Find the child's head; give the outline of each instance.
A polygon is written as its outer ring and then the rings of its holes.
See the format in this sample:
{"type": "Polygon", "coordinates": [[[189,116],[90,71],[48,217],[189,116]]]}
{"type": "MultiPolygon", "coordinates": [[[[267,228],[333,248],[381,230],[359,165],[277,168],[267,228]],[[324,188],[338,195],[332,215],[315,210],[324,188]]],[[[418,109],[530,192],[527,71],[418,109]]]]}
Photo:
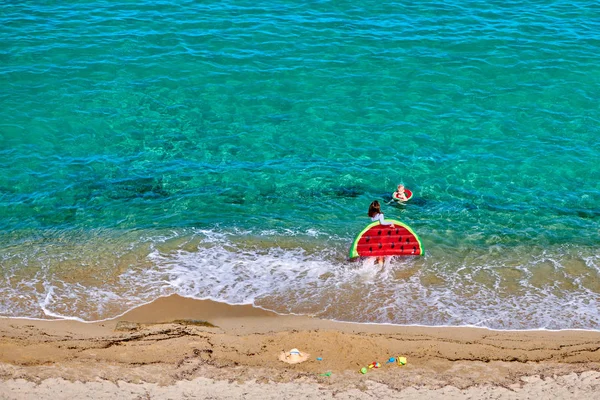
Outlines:
{"type": "Polygon", "coordinates": [[[398,192],[403,192],[405,188],[404,189],[404,185],[400,184],[397,188],[398,192]]]}

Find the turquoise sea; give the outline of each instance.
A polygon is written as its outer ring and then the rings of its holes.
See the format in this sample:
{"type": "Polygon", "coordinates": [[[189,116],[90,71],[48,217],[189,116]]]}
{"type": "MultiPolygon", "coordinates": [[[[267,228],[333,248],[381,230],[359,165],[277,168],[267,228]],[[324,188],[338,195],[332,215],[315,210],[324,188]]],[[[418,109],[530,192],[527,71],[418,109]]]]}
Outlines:
{"type": "Polygon", "coordinates": [[[0,316],[74,319],[90,321],[114,317],[138,305],[171,293],[238,304],[253,304],[276,312],[311,315],[327,319],[368,323],[473,326],[501,329],[600,329],[600,4],[596,1],[360,1],[101,1],[0,1],[0,316]],[[379,266],[371,260],[349,262],[346,255],[355,235],[368,224],[367,209],[372,200],[379,200],[386,217],[401,220],[418,234],[427,254],[423,257],[395,258],[379,266]],[[399,182],[415,192],[405,207],[387,203],[399,182]]]}

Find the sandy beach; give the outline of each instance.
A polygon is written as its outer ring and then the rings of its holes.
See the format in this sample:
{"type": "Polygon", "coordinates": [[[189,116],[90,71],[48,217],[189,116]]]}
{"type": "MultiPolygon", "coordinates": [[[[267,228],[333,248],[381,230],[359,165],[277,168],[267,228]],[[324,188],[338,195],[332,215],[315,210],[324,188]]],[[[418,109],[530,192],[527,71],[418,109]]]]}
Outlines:
{"type": "Polygon", "coordinates": [[[210,399],[330,399],[388,398],[393,399],[433,399],[448,396],[458,399],[509,399],[532,398],[588,399],[600,395],[600,332],[582,331],[497,331],[475,328],[433,328],[341,323],[300,316],[283,316],[249,306],[232,306],[210,301],[194,300],[172,295],[137,308],[113,320],[91,323],[72,321],[48,321],[0,318],[0,399],[69,399],[74,398],[111,399],[172,399],[187,398],[210,399]],[[293,348],[311,354],[304,363],[290,364],[278,360],[280,353],[293,348]],[[406,366],[387,361],[406,356],[406,366]],[[381,364],[363,374],[359,371],[374,362],[381,364]]]}

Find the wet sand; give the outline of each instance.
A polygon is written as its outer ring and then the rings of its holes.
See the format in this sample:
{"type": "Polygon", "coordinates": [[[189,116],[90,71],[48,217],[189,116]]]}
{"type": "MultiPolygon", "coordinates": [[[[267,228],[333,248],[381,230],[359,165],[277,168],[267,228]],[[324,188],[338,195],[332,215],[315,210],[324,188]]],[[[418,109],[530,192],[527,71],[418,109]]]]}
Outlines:
{"type": "Polygon", "coordinates": [[[476,328],[426,327],[408,327],[340,323],[299,316],[282,316],[249,306],[234,306],[208,301],[194,300],[172,295],[135,309],[116,319],[93,323],[70,321],[48,321],[0,318],[0,399],[122,398],[127,399],[207,398],[216,399],[260,398],[265,399],[329,398],[344,399],[377,398],[424,399],[451,396],[455,398],[554,398],[569,399],[592,398],[600,394],[600,332],[580,331],[497,331],[476,328]],[[293,348],[310,353],[308,360],[298,364],[288,364],[277,360],[281,352],[293,348]],[[385,362],[400,356],[408,358],[405,366],[385,362]],[[361,374],[358,370],[378,361],[382,366],[361,374]]]}

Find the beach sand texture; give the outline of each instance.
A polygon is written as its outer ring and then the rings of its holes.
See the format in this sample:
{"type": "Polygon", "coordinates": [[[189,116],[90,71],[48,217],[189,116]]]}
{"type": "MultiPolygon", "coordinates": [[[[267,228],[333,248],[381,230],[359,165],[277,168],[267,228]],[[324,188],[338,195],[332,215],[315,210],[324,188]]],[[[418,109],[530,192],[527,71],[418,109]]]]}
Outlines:
{"type": "Polygon", "coordinates": [[[267,399],[328,398],[343,399],[380,398],[384,399],[487,398],[511,399],[532,398],[590,399],[600,395],[600,333],[591,331],[497,331],[475,328],[421,327],[341,323],[298,316],[283,316],[249,306],[235,306],[171,295],[137,308],[113,320],[91,323],[0,318],[0,399],[60,399],[82,398],[169,399],[188,398],[211,399],[267,399]],[[298,364],[287,364],[278,360],[279,353],[294,348],[312,354],[308,361],[298,364]],[[401,355],[409,360],[405,366],[385,362],[401,355]],[[362,375],[359,370],[373,362],[382,364],[362,375]]]}

